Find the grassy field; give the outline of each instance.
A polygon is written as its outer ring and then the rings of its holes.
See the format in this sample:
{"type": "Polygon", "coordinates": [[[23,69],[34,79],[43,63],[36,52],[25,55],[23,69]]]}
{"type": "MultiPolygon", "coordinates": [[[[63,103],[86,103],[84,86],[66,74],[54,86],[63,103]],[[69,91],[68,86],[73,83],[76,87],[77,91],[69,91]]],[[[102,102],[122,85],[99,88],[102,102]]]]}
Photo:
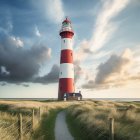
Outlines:
{"type": "Polygon", "coordinates": [[[55,101],[51,102],[27,101],[0,101],[0,139],[5,140],[15,140],[19,138],[19,113],[21,113],[23,117],[23,131],[24,135],[23,139],[30,140],[55,140],[54,133],[55,120],[58,112],[66,108],[67,115],[66,122],[67,120],[68,127],[72,135],[74,136],[75,140],[109,140],[109,118],[114,118],[115,123],[114,127],[115,135],[115,140],[140,140],[140,102],[123,102],[105,101],[95,101],[65,102],[59,102],[55,101]],[[33,132],[32,130],[32,109],[36,110],[35,111],[35,127],[33,132]],[[41,109],[41,119],[39,122],[38,113],[40,107],[41,109]]]}
{"type": "Polygon", "coordinates": [[[108,140],[109,138],[109,118],[114,118],[115,122],[114,130],[115,132],[115,140],[139,140],[140,138],[140,107],[138,101],[137,103],[129,102],[130,103],[125,102],[121,102],[103,101],[85,101],[78,105],[74,105],[69,107],[67,111],[68,113],[67,117],[67,121],[69,128],[71,132],[75,138],[75,140],[108,140]]]}
{"type": "Polygon", "coordinates": [[[27,140],[31,139],[32,140],[47,140],[45,139],[53,140],[54,138],[54,134],[53,132],[55,121],[56,116],[59,111],[71,105],[71,103],[69,102],[49,102],[29,101],[0,101],[0,140],[14,140],[19,139],[19,121],[18,123],[19,117],[19,113],[23,114],[22,115],[23,121],[22,119],[23,125],[23,140],[25,139],[27,140]],[[32,130],[32,112],[33,108],[35,112],[34,121],[35,127],[33,132],[32,130]],[[39,113],[39,108],[41,108],[41,120],[39,123],[39,116],[38,111],[39,113]]]}

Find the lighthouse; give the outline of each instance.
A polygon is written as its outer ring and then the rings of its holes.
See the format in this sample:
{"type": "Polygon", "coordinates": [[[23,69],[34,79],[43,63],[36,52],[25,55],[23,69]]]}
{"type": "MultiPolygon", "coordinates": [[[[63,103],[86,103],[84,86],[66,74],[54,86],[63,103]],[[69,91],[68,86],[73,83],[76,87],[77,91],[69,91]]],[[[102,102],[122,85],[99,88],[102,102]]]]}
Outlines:
{"type": "Polygon", "coordinates": [[[72,44],[73,40],[72,40],[74,33],[73,29],[72,28],[71,21],[67,18],[62,22],[62,26],[59,34],[61,37],[61,48],[60,61],[60,65],[59,80],[58,99],[61,100],[63,99],[64,95],[68,94],[71,95],[75,92],[74,76],[74,72],[73,57],[73,48],[72,44]]]}

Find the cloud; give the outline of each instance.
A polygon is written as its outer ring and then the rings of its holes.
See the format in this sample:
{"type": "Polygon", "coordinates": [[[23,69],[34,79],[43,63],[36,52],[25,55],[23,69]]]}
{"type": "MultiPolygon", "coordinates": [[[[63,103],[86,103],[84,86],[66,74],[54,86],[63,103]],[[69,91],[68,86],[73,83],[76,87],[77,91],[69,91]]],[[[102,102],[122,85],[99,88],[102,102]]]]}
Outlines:
{"type": "Polygon", "coordinates": [[[37,77],[35,80],[36,83],[41,83],[45,84],[58,82],[59,76],[59,66],[55,64],[54,64],[51,69],[51,70],[48,74],[41,77],[37,77]]]}
{"type": "Polygon", "coordinates": [[[26,82],[32,82],[35,76],[37,76],[41,67],[41,66],[45,61],[50,59],[51,55],[51,49],[46,46],[39,44],[40,45],[35,45],[29,48],[30,49],[26,49],[23,47],[18,47],[16,46],[21,46],[21,43],[18,38],[0,33],[1,38],[0,39],[0,66],[1,70],[0,75],[0,81],[13,82],[11,83],[26,82]]]}
{"type": "Polygon", "coordinates": [[[41,34],[37,26],[35,26],[35,35],[39,37],[41,37],[41,34]]]}
{"type": "MultiPolygon", "coordinates": [[[[125,7],[129,4],[130,0],[123,0],[125,1],[117,0],[108,0],[106,1],[102,1],[102,5],[103,5],[101,9],[98,13],[95,23],[94,31],[92,35],[92,36],[89,41],[85,39],[81,41],[81,42],[77,48],[76,53],[76,59],[81,59],[82,57],[82,61],[86,59],[87,59],[88,56],[94,53],[94,54],[105,45],[109,40],[112,36],[112,35],[118,27],[118,24],[114,21],[113,20],[121,11],[125,9],[125,7]]],[[[93,55],[93,56],[94,57],[96,55],[93,55]]]]}
{"type": "MultiPolygon", "coordinates": [[[[109,40],[112,36],[112,35],[118,27],[118,24],[115,22],[113,22],[113,18],[115,18],[128,4],[130,0],[123,0],[125,1],[117,0],[110,0],[106,1],[102,1],[103,6],[102,7],[100,11],[98,13],[95,23],[94,31],[90,40],[89,41],[87,40],[86,39],[81,41],[81,42],[75,51],[75,62],[76,68],[80,67],[79,71],[83,70],[82,66],[84,63],[84,61],[92,58],[93,59],[99,59],[102,57],[111,53],[111,51],[107,52],[103,51],[98,52],[98,50],[104,46],[109,40]]],[[[88,72],[85,70],[84,69],[85,73],[83,74],[87,75],[88,72]]],[[[76,78],[80,78],[79,76],[76,78]]],[[[77,68],[76,71],[78,70],[77,68]]]]}
{"type": "Polygon", "coordinates": [[[104,63],[102,63],[98,66],[97,70],[98,68],[98,72],[96,76],[95,81],[96,84],[100,84],[106,82],[108,79],[109,78],[115,74],[121,74],[121,75],[125,73],[126,72],[128,67],[132,64],[132,54],[131,54],[132,52],[128,49],[127,49],[122,53],[123,54],[119,56],[115,54],[111,55],[109,59],[104,63]]]}
{"type": "Polygon", "coordinates": [[[36,8],[37,12],[39,12],[41,17],[43,17],[43,19],[47,19],[48,24],[49,22],[51,23],[60,24],[64,18],[65,14],[63,7],[63,3],[62,0],[42,0],[38,3],[35,3],[34,0],[31,0],[32,5],[36,8]]]}
{"type": "Polygon", "coordinates": [[[0,28],[0,32],[3,31],[1,32],[9,33],[13,31],[13,25],[11,15],[12,14],[6,11],[3,11],[1,16],[2,18],[1,17],[0,28]],[[6,17],[5,15],[6,13],[6,17]]]}
{"type": "Polygon", "coordinates": [[[45,13],[47,15],[47,19],[48,17],[52,22],[56,23],[60,23],[63,19],[65,15],[64,13],[62,0],[46,0],[48,1],[45,0],[44,3],[46,7],[44,7],[45,9],[43,10],[46,10],[45,13]]]}
{"type": "Polygon", "coordinates": [[[100,64],[97,68],[97,73],[95,79],[90,78],[87,83],[83,84],[82,87],[85,88],[94,89],[92,88],[99,89],[104,89],[108,88],[113,87],[123,86],[135,80],[140,80],[140,73],[135,74],[131,74],[129,71],[131,68],[134,62],[133,59],[133,54],[131,50],[129,49],[125,49],[123,53],[120,55],[112,54],[109,59],[105,62],[100,64]]]}
{"type": "Polygon", "coordinates": [[[4,82],[0,82],[0,85],[3,86],[8,85],[4,82]]]}
{"type": "Polygon", "coordinates": [[[74,51],[74,68],[75,78],[75,82],[77,82],[80,78],[84,76],[87,77],[88,74],[87,71],[84,70],[82,66],[82,64],[84,61],[86,57],[86,56],[90,54],[91,55],[94,53],[90,51],[88,43],[86,40],[83,40],[79,45],[77,50],[74,51]]]}
{"type": "Polygon", "coordinates": [[[91,48],[89,48],[93,51],[96,51],[103,47],[109,40],[112,36],[112,35],[117,28],[118,27],[117,23],[113,22],[113,18],[114,18],[127,6],[130,1],[130,0],[109,0],[105,1],[101,1],[103,2],[103,7],[97,16],[95,28],[95,30],[94,30],[92,38],[90,40],[90,44],[91,48]]]}
{"type": "Polygon", "coordinates": [[[12,42],[16,45],[15,46],[19,47],[23,47],[24,45],[23,41],[18,37],[10,36],[11,41],[14,41],[12,42]]]}
{"type": "Polygon", "coordinates": [[[92,52],[89,47],[89,42],[86,40],[82,40],[84,41],[81,41],[77,48],[77,50],[75,50],[75,54],[74,55],[75,61],[82,62],[84,61],[87,55],[91,55],[92,53],[92,52]]]}
{"type": "Polygon", "coordinates": [[[96,84],[94,80],[89,80],[88,82],[82,85],[82,88],[87,89],[108,89],[110,86],[106,84],[96,84]]]}
{"type": "Polygon", "coordinates": [[[28,84],[22,84],[22,86],[26,87],[30,87],[29,86],[28,84]]]}
{"type": "Polygon", "coordinates": [[[11,19],[9,19],[6,24],[6,29],[9,33],[10,32],[13,30],[13,25],[11,19]]]}
{"type": "Polygon", "coordinates": [[[81,67],[79,62],[78,61],[76,62],[75,60],[74,65],[74,79],[76,83],[81,77],[83,72],[83,69],[81,67]]]}

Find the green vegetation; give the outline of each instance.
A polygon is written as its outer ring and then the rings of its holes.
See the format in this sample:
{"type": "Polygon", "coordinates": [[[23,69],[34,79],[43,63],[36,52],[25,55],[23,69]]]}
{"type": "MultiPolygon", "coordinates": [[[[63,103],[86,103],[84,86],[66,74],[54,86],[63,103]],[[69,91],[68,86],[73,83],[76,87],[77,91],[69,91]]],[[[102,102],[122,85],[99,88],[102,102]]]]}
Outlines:
{"type": "Polygon", "coordinates": [[[114,128],[115,134],[115,140],[140,140],[140,126],[139,128],[140,120],[140,102],[124,102],[102,101],[82,101],[78,102],[74,101],[68,102],[48,102],[26,101],[0,101],[0,139],[5,140],[18,139],[19,135],[19,121],[18,123],[19,117],[19,113],[22,113],[23,117],[23,130],[24,136],[23,140],[25,139],[42,140],[54,140],[54,132],[55,120],[58,112],[63,109],[67,109],[67,116],[66,120],[70,131],[76,140],[109,140],[109,118],[114,118],[115,122],[114,128]],[[35,125],[33,134],[32,132],[32,111],[33,107],[35,110],[35,125]],[[41,107],[41,120],[38,124],[39,116],[38,118],[39,107],[41,107]]]}
{"type": "MultiPolygon", "coordinates": [[[[32,111],[30,108],[30,113],[28,108],[26,113],[26,109],[22,109],[24,110],[18,108],[17,110],[16,108],[12,110],[7,109],[4,111],[5,110],[0,111],[0,139],[4,140],[19,139],[19,113],[23,114],[22,115],[22,119],[23,125],[22,125],[24,137],[24,139],[22,140],[27,139],[31,138],[32,130],[32,111]]],[[[37,121],[37,116],[34,117],[35,121],[37,121]]]]}
{"type": "Polygon", "coordinates": [[[50,110],[49,114],[47,113],[45,113],[43,114],[41,122],[38,128],[34,133],[33,138],[35,140],[55,140],[54,130],[55,126],[55,120],[58,112],[62,110],[62,109],[59,108],[57,109],[50,110]]]}
{"type": "Polygon", "coordinates": [[[109,138],[109,118],[114,118],[115,122],[114,131],[115,129],[115,140],[138,140],[140,137],[140,130],[139,126],[140,122],[140,110],[139,105],[133,104],[133,102],[129,103],[121,103],[109,101],[84,101],[86,102],[81,102],[81,104],[70,106],[67,111],[68,113],[67,118],[67,122],[70,130],[75,139],[76,140],[108,140],[109,138]]]}
{"type": "Polygon", "coordinates": [[[84,127],[84,126],[81,125],[79,121],[77,121],[77,119],[73,118],[75,117],[70,115],[70,114],[67,114],[66,119],[67,125],[68,123],[68,128],[75,140],[89,140],[87,139],[87,135],[86,131],[83,131],[84,127]]]}
{"type": "Polygon", "coordinates": [[[23,114],[22,115],[23,140],[31,139],[36,140],[53,140],[54,138],[54,130],[55,120],[56,116],[59,111],[68,107],[68,106],[72,104],[69,102],[51,102],[23,101],[2,101],[1,99],[0,104],[0,140],[12,140],[19,139],[19,113],[23,114]],[[32,123],[32,109],[34,109],[34,123],[32,123]],[[39,112],[41,112],[41,119],[39,113],[39,112]],[[34,131],[32,131],[33,125],[34,127],[34,131]],[[41,109],[41,111],[39,111],[39,106],[41,109]]]}

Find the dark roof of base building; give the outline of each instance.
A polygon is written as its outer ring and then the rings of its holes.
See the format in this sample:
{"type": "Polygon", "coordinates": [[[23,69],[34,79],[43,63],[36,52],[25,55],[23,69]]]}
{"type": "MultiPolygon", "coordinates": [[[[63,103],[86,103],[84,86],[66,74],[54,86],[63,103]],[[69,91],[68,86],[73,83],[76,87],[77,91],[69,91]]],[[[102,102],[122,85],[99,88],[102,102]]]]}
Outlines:
{"type": "Polygon", "coordinates": [[[80,94],[82,93],[70,93],[66,93],[67,96],[74,96],[74,95],[75,94],[75,96],[78,96],[78,97],[83,95],[80,94]]]}

